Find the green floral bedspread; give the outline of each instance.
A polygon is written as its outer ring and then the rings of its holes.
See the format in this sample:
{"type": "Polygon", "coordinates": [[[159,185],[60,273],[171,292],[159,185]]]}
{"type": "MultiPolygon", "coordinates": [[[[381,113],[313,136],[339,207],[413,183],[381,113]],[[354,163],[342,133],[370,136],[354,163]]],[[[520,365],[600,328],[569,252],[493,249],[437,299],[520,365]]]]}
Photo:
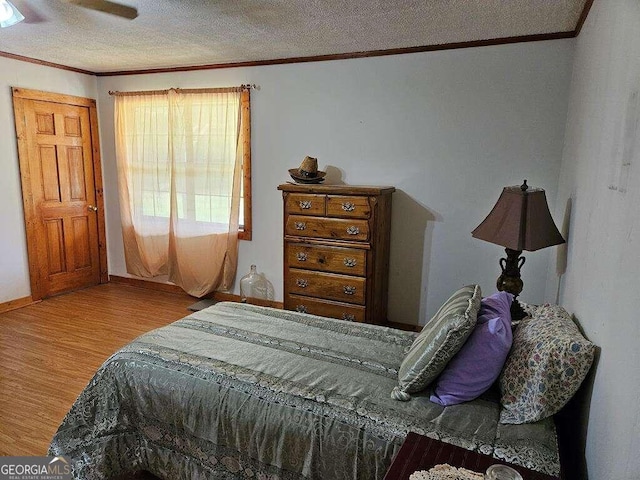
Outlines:
{"type": "Polygon", "coordinates": [[[325,479],[381,479],[409,430],[551,474],[558,474],[557,444],[552,420],[523,426],[498,425],[499,405],[488,398],[446,408],[429,402],[427,391],[408,402],[393,401],[389,394],[397,383],[397,369],[416,334],[391,329],[236,303],[220,303],[141,336],[108,359],[75,402],[52,441],[49,454],[71,456],[75,478],[90,479],[113,478],[144,469],[164,479],[325,479]]]}

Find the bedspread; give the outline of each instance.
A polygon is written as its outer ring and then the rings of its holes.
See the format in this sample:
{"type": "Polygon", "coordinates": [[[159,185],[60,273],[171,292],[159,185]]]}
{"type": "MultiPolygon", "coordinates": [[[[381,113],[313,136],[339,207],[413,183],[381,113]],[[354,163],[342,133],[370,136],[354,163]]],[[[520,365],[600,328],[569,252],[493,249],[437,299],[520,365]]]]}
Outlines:
{"type": "Polygon", "coordinates": [[[397,383],[397,369],[416,334],[378,326],[353,323],[262,307],[227,302],[218,304],[143,335],[117,352],[103,364],[67,414],[51,443],[49,454],[70,456],[75,478],[98,479],[116,477],[144,469],[164,479],[234,478],[279,479],[381,479],[409,430],[552,474],[558,474],[557,444],[552,420],[519,426],[498,424],[499,404],[486,396],[472,402],[445,408],[428,401],[428,391],[406,403],[392,400],[389,393],[397,383]]]}

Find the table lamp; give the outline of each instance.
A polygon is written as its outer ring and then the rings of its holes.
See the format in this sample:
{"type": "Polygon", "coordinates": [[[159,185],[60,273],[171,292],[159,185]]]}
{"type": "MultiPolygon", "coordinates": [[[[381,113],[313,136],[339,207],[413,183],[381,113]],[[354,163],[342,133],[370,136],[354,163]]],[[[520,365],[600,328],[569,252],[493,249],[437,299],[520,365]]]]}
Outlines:
{"type": "Polygon", "coordinates": [[[526,314],[517,299],[523,288],[520,271],[525,262],[525,257],[521,256],[523,250],[534,251],[551,246],[561,244],[565,242],[551,217],[544,190],[539,188],[530,188],[525,181],[521,186],[509,186],[504,188],[497,202],[491,211],[481,224],[472,231],[473,237],[505,247],[507,258],[501,258],[499,262],[502,272],[497,280],[497,290],[511,292],[515,296],[511,309],[512,318],[516,320],[524,318],[526,314]]]}

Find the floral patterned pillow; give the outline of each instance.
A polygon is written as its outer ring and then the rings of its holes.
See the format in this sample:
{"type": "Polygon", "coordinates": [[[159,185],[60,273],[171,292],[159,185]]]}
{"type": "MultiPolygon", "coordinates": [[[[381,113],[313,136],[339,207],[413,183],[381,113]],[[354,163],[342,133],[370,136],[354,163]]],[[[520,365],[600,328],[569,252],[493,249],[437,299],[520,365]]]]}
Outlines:
{"type": "Polygon", "coordinates": [[[556,305],[543,305],[541,306],[528,306],[531,316],[521,321],[514,331],[512,348],[499,379],[502,407],[499,422],[506,424],[518,424],[538,421],[555,414],[568,402],[578,389],[588,372],[593,361],[595,346],[584,338],[566,310],[556,305]]]}

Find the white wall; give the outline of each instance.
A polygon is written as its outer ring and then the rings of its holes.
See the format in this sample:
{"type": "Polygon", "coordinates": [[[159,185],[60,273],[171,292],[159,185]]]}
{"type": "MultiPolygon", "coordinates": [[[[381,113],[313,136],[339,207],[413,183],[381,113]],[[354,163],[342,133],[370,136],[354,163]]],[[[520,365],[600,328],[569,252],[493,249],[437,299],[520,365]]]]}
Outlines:
{"type": "MultiPolygon", "coordinates": [[[[566,272],[560,283],[560,303],[573,313],[585,330],[587,337],[601,347],[591,398],[586,452],[590,480],[627,480],[640,478],[640,349],[640,320],[638,312],[640,297],[640,130],[640,3],[636,0],[597,0],[577,40],[565,144],[555,214],[569,231],[566,253],[566,272]]],[[[557,287],[556,262],[550,268],[546,297],[554,302],[557,287]]]]}
{"type": "Polygon", "coordinates": [[[20,177],[11,88],[16,87],[61,93],[90,98],[96,98],[96,77],[0,57],[0,130],[1,134],[0,149],[0,303],[30,296],[30,287],[20,177]]]}
{"type": "MultiPolygon", "coordinates": [[[[300,164],[305,155],[318,156],[319,166],[348,184],[394,185],[399,191],[394,193],[389,316],[391,321],[422,324],[457,287],[477,281],[486,293],[492,293],[499,272],[498,258],[505,253],[500,247],[472,239],[470,231],[481,222],[496,201],[504,185],[520,184],[525,177],[531,185],[545,188],[553,208],[561,156],[573,51],[573,40],[553,41],[339,61],[132,76],[100,77],[98,83],[108,239],[109,270],[112,275],[127,275],[125,270],[117,201],[113,130],[113,100],[107,92],[175,87],[190,88],[256,83],[260,89],[252,92],[253,212],[254,229],[252,242],[240,242],[238,280],[254,262],[274,284],[278,301],[282,299],[282,199],[276,185],[289,180],[287,170],[300,164]]],[[[543,301],[549,250],[528,254],[523,273],[525,288],[522,298],[530,302],[543,301]]]]}

